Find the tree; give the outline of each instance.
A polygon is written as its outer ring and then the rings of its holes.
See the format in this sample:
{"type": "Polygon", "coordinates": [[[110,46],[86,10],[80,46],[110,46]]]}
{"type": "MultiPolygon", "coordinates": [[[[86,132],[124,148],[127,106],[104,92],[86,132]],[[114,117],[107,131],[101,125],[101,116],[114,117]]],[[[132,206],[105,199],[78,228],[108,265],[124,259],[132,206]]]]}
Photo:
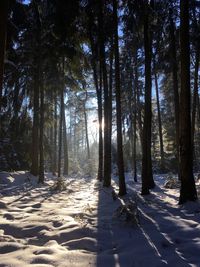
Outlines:
{"type": "MultiPolygon", "coordinates": [[[[63,110],[63,138],[64,154],[64,164],[63,173],[64,175],[68,175],[69,171],[68,155],[68,146],[67,131],[66,123],[65,108],[63,110]]],[[[64,102],[64,99],[63,100],[64,102]]]]}
{"type": "Polygon", "coordinates": [[[105,16],[103,11],[104,9],[104,4],[102,0],[100,0],[99,3],[98,22],[99,44],[100,67],[100,69],[102,72],[103,89],[104,95],[104,136],[103,165],[103,185],[108,188],[111,184],[111,157],[110,153],[111,149],[109,147],[110,144],[109,139],[109,94],[108,79],[106,62],[105,45],[105,16]]]}
{"type": "Polygon", "coordinates": [[[179,95],[178,76],[177,78],[178,73],[177,54],[177,48],[175,34],[175,27],[173,19],[173,13],[171,8],[169,14],[170,18],[169,17],[170,23],[169,27],[170,35],[170,41],[171,39],[170,46],[170,54],[171,68],[173,79],[173,87],[174,101],[175,121],[175,130],[176,128],[175,134],[176,154],[178,170],[178,175],[180,180],[179,164],[180,165],[179,145],[179,95]]]}
{"type": "Polygon", "coordinates": [[[124,163],[123,154],[122,133],[122,126],[121,105],[121,96],[120,71],[119,54],[118,33],[118,26],[117,5],[117,0],[113,0],[113,14],[114,34],[114,46],[115,66],[115,83],[116,103],[116,113],[117,119],[116,117],[117,123],[117,162],[119,178],[119,195],[122,196],[126,194],[126,188],[124,172],[124,163]]]}
{"type": "Polygon", "coordinates": [[[38,132],[39,126],[39,92],[41,77],[41,24],[39,11],[38,2],[35,0],[32,2],[34,15],[36,22],[36,27],[35,32],[36,36],[35,49],[36,50],[34,60],[35,65],[34,68],[34,97],[33,120],[32,139],[32,159],[31,172],[34,176],[38,175],[39,169],[39,130],[38,132]]]}
{"type": "Polygon", "coordinates": [[[44,183],[44,89],[42,85],[40,83],[40,136],[39,141],[40,149],[40,159],[39,172],[39,176],[38,183],[44,183]]]}
{"type": "Polygon", "coordinates": [[[152,44],[151,35],[149,27],[150,21],[149,16],[149,12],[150,6],[146,3],[144,3],[144,40],[145,62],[145,98],[144,121],[143,129],[142,152],[142,190],[140,194],[145,195],[149,194],[149,189],[155,188],[155,184],[153,178],[152,170],[151,147],[151,122],[152,118],[151,97],[152,84],[151,73],[151,68],[152,48],[152,44]]]}
{"type": "Polygon", "coordinates": [[[154,76],[155,82],[156,98],[157,109],[158,117],[158,121],[159,133],[160,149],[161,164],[160,167],[161,165],[161,170],[164,170],[164,154],[163,141],[162,124],[161,118],[160,105],[159,89],[158,86],[158,79],[156,71],[155,55],[154,56],[153,60],[154,76]]]}
{"type": "Polygon", "coordinates": [[[180,155],[180,174],[181,186],[180,191],[179,204],[183,204],[187,201],[194,201],[197,199],[197,195],[193,173],[193,155],[192,150],[191,135],[190,100],[190,55],[189,32],[189,1],[180,0],[180,35],[181,57],[181,80],[180,103],[180,133],[179,141],[180,149],[179,147],[180,155]]]}
{"type": "Polygon", "coordinates": [[[96,91],[97,98],[98,118],[98,126],[99,124],[98,131],[99,140],[98,149],[98,168],[97,179],[100,181],[104,180],[103,179],[103,146],[102,125],[102,72],[100,67],[99,56],[99,46],[97,42],[97,34],[98,36],[97,30],[95,27],[94,16],[92,10],[92,3],[90,3],[90,4],[87,11],[88,11],[88,34],[91,51],[91,65],[93,73],[93,78],[96,91]]]}
{"type": "Polygon", "coordinates": [[[59,129],[59,137],[58,154],[58,178],[61,177],[61,163],[62,153],[63,135],[63,124],[64,106],[64,85],[65,85],[64,81],[64,77],[65,73],[64,74],[65,63],[65,59],[63,56],[62,61],[61,67],[62,71],[62,80],[61,87],[62,85],[60,92],[60,112],[59,129]]]}
{"type": "Polygon", "coordinates": [[[54,131],[53,140],[54,138],[53,145],[53,151],[54,151],[53,155],[52,170],[53,170],[52,172],[54,176],[57,170],[57,134],[58,136],[57,131],[57,127],[58,129],[57,124],[58,124],[57,121],[57,95],[55,92],[54,97],[54,124],[53,129],[54,127],[54,131]]]}
{"type": "Polygon", "coordinates": [[[4,65],[4,60],[6,47],[7,31],[7,20],[8,16],[9,0],[4,0],[0,1],[0,110],[1,112],[2,98],[2,89],[3,83],[4,65]]]}
{"type": "Polygon", "coordinates": [[[85,92],[85,99],[83,101],[83,111],[84,115],[85,129],[86,142],[87,152],[87,157],[89,161],[90,158],[90,147],[89,143],[88,128],[88,121],[87,116],[86,105],[88,98],[88,94],[87,90],[86,90],[84,85],[83,84],[83,89],[85,92]]]}

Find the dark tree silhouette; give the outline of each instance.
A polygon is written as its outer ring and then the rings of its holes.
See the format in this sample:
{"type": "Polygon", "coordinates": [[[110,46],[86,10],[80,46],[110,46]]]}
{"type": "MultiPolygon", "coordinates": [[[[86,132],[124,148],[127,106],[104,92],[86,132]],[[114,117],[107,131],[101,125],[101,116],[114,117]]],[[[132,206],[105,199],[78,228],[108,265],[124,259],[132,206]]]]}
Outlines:
{"type": "Polygon", "coordinates": [[[4,0],[0,1],[0,110],[1,112],[2,98],[2,86],[3,82],[4,66],[4,61],[6,45],[7,33],[7,22],[8,16],[9,0],[4,0]]]}
{"type": "Polygon", "coordinates": [[[116,103],[117,123],[117,161],[119,177],[119,195],[121,196],[126,194],[126,188],[124,172],[124,163],[123,154],[122,133],[122,127],[121,106],[121,97],[120,70],[119,55],[118,34],[118,26],[117,5],[117,0],[113,0],[113,11],[114,31],[114,45],[115,65],[115,83],[116,103]]]}
{"type": "Polygon", "coordinates": [[[180,16],[181,20],[180,29],[180,34],[181,56],[181,80],[180,103],[180,141],[180,174],[181,186],[180,193],[179,204],[183,204],[187,201],[193,201],[197,199],[197,195],[193,173],[193,158],[191,138],[191,125],[190,110],[191,112],[190,103],[190,57],[189,34],[189,1],[180,0],[180,16]]]}
{"type": "Polygon", "coordinates": [[[150,20],[149,17],[149,12],[150,8],[148,4],[144,2],[144,39],[145,61],[145,98],[144,121],[143,129],[142,152],[142,189],[141,194],[144,195],[149,194],[149,189],[155,188],[155,184],[153,178],[152,170],[151,147],[151,122],[152,118],[151,95],[152,85],[151,70],[152,48],[152,44],[151,35],[149,27],[150,20]]]}

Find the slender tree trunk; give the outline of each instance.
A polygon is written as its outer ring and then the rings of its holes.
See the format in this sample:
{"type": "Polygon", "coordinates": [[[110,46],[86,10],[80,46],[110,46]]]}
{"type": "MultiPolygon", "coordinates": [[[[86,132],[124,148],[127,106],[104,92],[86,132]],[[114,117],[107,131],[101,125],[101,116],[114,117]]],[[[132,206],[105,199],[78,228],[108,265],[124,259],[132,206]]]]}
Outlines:
{"type": "MultiPolygon", "coordinates": [[[[54,141],[53,134],[54,132],[53,125],[51,125],[50,128],[49,140],[50,152],[50,166],[49,171],[53,173],[53,163],[54,165],[53,160],[53,153],[54,153],[53,149],[53,145],[54,141]]],[[[51,116],[51,120],[53,121],[53,113],[51,116]]],[[[52,102],[53,104],[53,99],[52,102]]]]}
{"type": "Polygon", "coordinates": [[[54,151],[53,154],[53,164],[52,162],[53,172],[52,170],[53,175],[56,175],[57,167],[57,126],[58,128],[57,123],[57,95],[55,92],[54,113],[54,137],[53,148],[54,146],[53,151],[54,151]]]}
{"type": "MultiPolygon", "coordinates": [[[[102,125],[102,81],[101,68],[100,71],[100,76],[99,74],[100,83],[99,90],[97,90],[97,97],[98,109],[98,113],[99,131],[99,158],[98,171],[98,175],[97,177],[99,181],[102,181],[103,179],[103,142],[102,125]]],[[[98,85],[98,82],[97,83],[98,85]]]]}
{"type": "Polygon", "coordinates": [[[122,139],[122,126],[121,105],[121,91],[120,76],[119,55],[118,34],[118,23],[117,8],[118,10],[117,4],[117,0],[113,0],[113,12],[114,32],[114,43],[115,63],[115,82],[116,98],[117,128],[117,161],[119,177],[119,195],[121,196],[126,194],[126,188],[124,172],[123,148],[122,139]]]}
{"type": "Polygon", "coordinates": [[[39,82],[38,80],[39,76],[39,72],[35,70],[35,72],[38,72],[35,74],[34,83],[34,100],[33,115],[33,119],[32,138],[32,158],[31,156],[32,162],[31,169],[31,173],[36,176],[38,175],[39,168],[38,164],[39,154],[38,156],[39,150],[39,131],[38,133],[39,125],[39,82]]]}
{"type": "Polygon", "coordinates": [[[153,178],[152,170],[151,147],[151,130],[152,118],[151,95],[152,86],[151,73],[151,68],[152,48],[152,44],[149,27],[149,16],[148,11],[149,13],[149,7],[147,3],[145,3],[144,28],[144,39],[145,61],[145,100],[144,121],[143,132],[142,155],[142,190],[140,194],[145,195],[149,194],[149,189],[155,188],[155,184],[153,178]]]}
{"type": "Polygon", "coordinates": [[[40,149],[40,161],[39,172],[39,176],[38,183],[44,183],[44,89],[42,85],[40,85],[40,143],[39,141],[40,149]]]}
{"type": "Polygon", "coordinates": [[[177,59],[176,50],[176,46],[175,31],[175,27],[172,16],[172,12],[171,11],[170,24],[170,28],[171,46],[171,61],[173,80],[173,85],[174,99],[175,117],[175,127],[176,135],[175,133],[176,155],[177,161],[178,173],[179,181],[180,179],[180,172],[179,168],[180,164],[179,145],[179,98],[178,79],[177,75],[178,71],[177,59]]]}
{"type": "Polygon", "coordinates": [[[74,133],[73,143],[74,157],[74,161],[77,161],[77,132],[76,127],[77,129],[76,124],[76,122],[77,112],[75,108],[74,121],[74,129],[73,133],[74,131],[73,135],[74,133]]]}
{"type": "Polygon", "coordinates": [[[62,132],[63,126],[62,128],[63,122],[63,116],[64,104],[63,106],[64,102],[64,88],[61,89],[60,98],[60,114],[59,131],[59,139],[58,156],[58,178],[61,177],[61,166],[62,150],[62,145],[63,141],[62,143],[63,136],[62,132]]]}
{"type": "Polygon", "coordinates": [[[196,60],[195,65],[194,82],[193,98],[193,102],[192,117],[191,134],[192,141],[191,139],[193,150],[193,155],[195,159],[195,153],[194,138],[195,128],[196,112],[197,103],[198,93],[198,79],[199,63],[200,58],[199,57],[199,43],[196,49],[196,60]]]}
{"type": "MultiPolygon", "coordinates": [[[[68,156],[68,144],[67,135],[66,122],[65,113],[65,109],[64,107],[63,109],[63,138],[64,154],[64,166],[63,173],[64,175],[68,175],[69,171],[68,172],[69,168],[68,163],[69,163],[68,156]]],[[[63,108],[64,106],[64,104],[63,102],[63,108]]],[[[63,100],[64,102],[64,97],[63,100]]]]}
{"type": "Polygon", "coordinates": [[[34,0],[33,4],[34,6],[34,13],[36,21],[37,28],[36,39],[35,63],[34,70],[34,98],[33,117],[33,121],[32,140],[32,160],[31,173],[36,176],[39,172],[39,125],[39,93],[40,89],[41,69],[41,22],[37,4],[34,0]]]}
{"type": "MultiPolygon", "coordinates": [[[[98,160],[98,170],[97,179],[100,181],[104,180],[103,179],[103,146],[102,127],[102,82],[101,67],[99,66],[99,84],[98,81],[97,64],[99,56],[98,50],[99,48],[98,44],[95,44],[94,37],[93,39],[92,31],[94,23],[94,18],[92,13],[90,9],[89,16],[89,34],[91,49],[92,53],[92,57],[91,61],[92,65],[94,82],[96,90],[97,97],[98,113],[98,120],[99,128],[98,126],[99,136],[99,141],[98,160]]],[[[91,3],[93,1],[90,1],[90,5],[91,3]]],[[[99,65],[101,65],[101,61],[100,63],[99,65]]]]}
{"type": "Polygon", "coordinates": [[[15,86],[14,90],[13,107],[14,114],[13,115],[11,123],[11,128],[12,126],[11,132],[14,138],[17,138],[19,133],[19,123],[18,119],[19,113],[21,106],[21,102],[19,100],[19,94],[20,90],[19,77],[17,73],[16,78],[15,86]]]}
{"type": "Polygon", "coordinates": [[[88,127],[87,114],[85,104],[86,106],[87,98],[88,98],[87,95],[87,91],[85,90],[86,97],[84,103],[83,109],[84,115],[85,129],[86,139],[87,155],[88,161],[90,158],[90,147],[89,142],[88,131],[88,127]]]}
{"type": "Polygon", "coordinates": [[[108,108],[109,104],[108,83],[107,70],[106,66],[105,47],[104,32],[103,21],[104,23],[103,16],[103,4],[102,0],[100,0],[98,19],[99,33],[100,53],[100,61],[102,72],[103,83],[104,93],[104,156],[103,154],[104,162],[103,175],[104,179],[103,186],[108,187],[111,185],[111,172],[110,174],[111,166],[110,168],[111,163],[111,159],[109,156],[109,129],[108,125],[109,119],[109,110],[108,108]]]}
{"type": "Polygon", "coordinates": [[[187,201],[194,201],[197,199],[197,195],[193,173],[193,161],[192,159],[193,155],[192,151],[191,134],[191,129],[190,106],[190,61],[189,26],[189,1],[181,0],[180,3],[180,19],[181,17],[180,26],[180,34],[181,56],[181,81],[180,104],[180,151],[180,170],[181,186],[180,193],[179,204],[182,204],[187,201]]]}
{"type": "Polygon", "coordinates": [[[135,77],[133,73],[133,69],[131,63],[130,65],[129,73],[130,77],[130,81],[128,95],[128,102],[130,118],[130,127],[128,132],[131,146],[131,155],[132,167],[134,179],[135,182],[137,182],[137,175],[136,156],[136,133],[137,115],[137,93],[135,77]],[[133,78],[134,76],[134,80],[133,78]]]}
{"type": "MultiPolygon", "coordinates": [[[[50,162],[49,171],[53,173],[53,156],[54,150],[53,152],[54,136],[54,129],[53,124],[52,122],[49,129],[49,145],[50,149],[49,158],[50,162]]],[[[53,106],[54,101],[53,96],[53,91],[51,91],[50,94],[50,104],[51,102],[53,106]]],[[[54,118],[53,109],[50,114],[50,118],[51,122],[55,121],[54,120],[54,118]]]]}
{"type": "Polygon", "coordinates": [[[110,65],[109,78],[109,91],[108,108],[108,151],[107,151],[110,163],[109,166],[109,172],[111,176],[112,170],[112,153],[111,149],[112,145],[112,100],[113,82],[113,39],[111,42],[110,53],[110,57],[109,61],[110,65]]]}
{"type": "Polygon", "coordinates": [[[136,81],[136,77],[135,76],[135,81],[133,91],[134,110],[133,113],[133,157],[134,173],[134,181],[137,182],[137,166],[136,151],[136,147],[137,135],[136,131],[137,133],[136,125],[137,127],[137,91],[138,81],[136,81]]]}
{"type": "Polygon", "coordinates": [[[139,89],[138,78],[138,53],[137,51],[139,50],[136,50],[134,61],[135,62],[134,67],[134,72],[135,80],[134,78],[136,93],[136,111],[138,124],[139,130],[139,134],[141,146],[142,146],[142,139],[143,141],[142,135],[142,131],[143,133],[142,128],[143,128],[142,124],[141,107],[140,96],[141,94],[139,89]]]}
{"type": "Polygon", "coordinates": [[[155,85],[156,93],[157,110],[158,114],[158,120],[159,132],[160,148],[161,165],[159,166],[161,166],[161,170],[164,170],[165,169],[164,158],[164,153],[163,142],[162,125],[161,117],[160,106],[159,94],[158,81],[156,72],[155,59],[156,58],[153,58],[154,70],[155,85]]]}
{"type": "Polygon", "coordinates": [[[4,65],[4,60],[6,47],[7,31],[7,22],[8,16],[9,0],[1,0],[0,3],[0,111],[1,113],[2,101],[2,89],[3,83],[4,65]]]}

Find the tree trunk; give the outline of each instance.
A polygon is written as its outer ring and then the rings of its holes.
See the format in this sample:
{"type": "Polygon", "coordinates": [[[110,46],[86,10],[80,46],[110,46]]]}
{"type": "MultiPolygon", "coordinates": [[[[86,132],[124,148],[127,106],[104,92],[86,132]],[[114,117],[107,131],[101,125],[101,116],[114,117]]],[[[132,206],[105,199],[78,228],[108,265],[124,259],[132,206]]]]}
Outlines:
{"type": "Polygon", "coordinates": [[[180,157],[180,172],[181,186],[180,193],[179,204],[183,204],[187,201],[194,201],[197,199],[197,195],[193,173],[193,168],[191,134],[191,129],[190,106],[190,60],[189,27],[189,1],[181,0],[180,3],[180,30],[181,60],[181,80],[180,103],[180,157]]]}
{"type": "Polygon", "coordinates": [[[112,170],[112,153],[111,149],[112,143],[112,100],[113,82],[113,40],[111,40],[110,54],[109,65],[110,63],[109,80],[109,91],[108,108],[108,152],[107,150],[109,161],[110,159],[109,168],[110,168],[108,172],[109,172],[111,176],[112,170]]]}
{"type": "Polygon", "coordinates": [[[61,166],[62,150],[62,142],[63,144],[62,140],[63,136],[62,132],[63,126],[62,128],[63,123],[64,103],[64,88],[61,89],[60,98],[60,115],[59,132],[59,139],[58,156],[58,178],[61,177],[61,166]]]}
{"type": "Polygon", "coordinates": [[[104,179],[103,186],[108,187],[111,185],[111,171],[110,173],[111,167],[110,168],[111,163],[111,159],[109,156],[109,129],[108,125],[109,119],[109,110],[108,105],[109,107],[108,81],[106,65],[105,48],[105,41],[104,32],[103,21],[104,23],[103,16],[103,5],[102,0],[99,1],[100,5],[99,8],[98,21],[99,33],[100,53],[100,61],[102,72],[103,83],[104,93],[104,156],[103,154],[104,162],[103,175],[104,179]]]}
{"type": "Polygon", "coordinates": [[[83,111],[84,115],[85,129],[86,141],[87,153],[87,157],[89,161],[90,158],[90,147],[89,143],[88,130],[88,123],[87,118],[86,105],[88,96],[87,94],[87,90],[84,89],[85,91],[86,96],[83,104],[83,111]]]}
{"type": "Polygon", "coordinates": [[[133,73],[132,62],[131,62],[129,71],[130,79],[128,94],[128,102],[130,118],[130,127],[128,130],[131,147],[131,155],[132,167],[134,179],[135,182],[137,182],[137,173],[136,154],[136,135],[137,115],[137,83],[136,78],[133,73]]]}
{"type": "Polygon", "coordinates": [[[175,117],[175,128],[176,134],[175,138],[176,150],[176,157],[177,159],[178,175],[180,181],[180,172],[179,168],[180,164],[179,145],[179,98],[178,79],[177,75],[178,71],[177,61],[176,48],[175,31],[175,27],[172,16],[172,12],[171,11],[170,22],[170,28],[171,46],[171,61],[173,80],[173,85],[174,99],[175,117]]]}
{"type": "Polygon", "coordinates": [[[38,163],[39,157],[39,131],[38,133],[39,125],[39,86],[40,68],[39,66],[40,64],[39,61],[35,67],[34,84],[34,93],[33,112],[33,118],[32,137],[32,153],[31,158],[32,162],[31,169],[31,174],[37,176],[39,171],[39,167],[38,163]]]}
{"type": "Polygon", "coordinates": [[[39,93],[40,89],[41,69],[41,25],[40,16],[38,8],[37,3],[33,2],[34,8],[34,12],[37,28],[36,39],[35,56],[34,61],[35,59],[34,74],[34,95],[33,120],[32,141],[32,161],[31,172],[34,176],[38,175],[39,169],[39,161],[38,163],[39,155],[39,132],[38,130],[40,125],[39,124],[39,93]]]}
{"type": "Polygon", "coordinates": [[[53,160],[52,164],[53,172],[52,170],[53,175],[56,175],[57,167],[57,95],[55,92],[54,107],[54,137],[53,148],[54,146],[53,151],[54,151],[53,156],[53,160]]]}
{"type": "Polygon", "coordinates": [[[196,112],[197,103],[198,93],[198,79],[199,63],[199,45],[198,43],[196,50],[196,60],[195,65],[194,82],[193,98],[193,102],[192,117],[191,134],[191,141],[193,149],[193,155],[195,159],[195,153],[194,138],[195,128],[196,112]]]}
{"type": "Polygon", "coordinates": [[[134,65],[134,72],[135,80],[134,78],[136,93],[136,105],[137,103],[136,110],[137,118],[139,130],[139,134],[141,146],[142,146],[142,139],[143,141],[142,134],[142,127],[143,129],[142,122],[141,109],[140,96],[141,94],[139,89],[138,78],[138,49],[136,49],[136,51],[134,61],[135,62],[134,65]]]}
{"type": "MultiPolygon", "coordinates": [[[[69,168],[68,163],[69,162],[68,157],[68,145],[67,134],[66,123],[65,112],[64,103],[63,104],[63,138],[64,154],[64,164],[63,173],[64,175],[68,175],[69,171],[68,172],[69,168]]],[[[64,97],[63,100],[64,101],[64,97]]]]}
{"type": "Polygon", "coordinates": [[[44,140],[43,142],[44,138],[44,90],[43,86],[40,86],[40,143],[39,141],[40,147],[40,159],[39,176],[38,183],[44,183],[44,140]]]}
{"type": "Polygon", "coordinates": [[[17,72],[16,79],[14,90],[13,107],[14,114],[13,115],[11,122],[11,131],[13,138],[18,138],[19,130],[19,123],[18,119],[19,113],[21,107],[21,103],[19,99],[20,86],[19,81],[19,75],[17,72]]]}
{"type": "MultiPolygon", "coordinates": [[[[100,83],[99,90],[97,90],[97,97],[98,109],[98,113],[99,131],[99,159],[98,170],[98,174],[97,179],[100,181],[104,180],[103,179],[103,141],[102,124],[102,79],[101,68],[100,71],[100,76],[99,74],[100,83]]],[[[98,86],[98,81],[97,84],[98,86]]]]}
{"type": "Polygon", "coordinates": [[[161,117],[160,106],[159,93],[158,82],[157,75],[156,73],[155,58],[153,58],[154,72],[155,83],[156,95],[157,108],[158,116],[159,135],[160,145],[160,150],[161,164],[160,164],[162,172],[164,169],[165,171],[164,156],[163,142],[162,125],[161,117]]]}
{"type": "Polygon", "coordinates": [[[134,173],[134,181],[137,182],[137,166],[136,151],[136,147],[137,135],[136,131],[137,131],[136,127],[137,123],[137,93],[138,81],[135,76],[135,81],[133,91],[134,110],[133,113],[133,157],[134,173]]]}
{"type": "Polygon", "coordinates": [[[7,31],[7,22],[8,16],[9,0],[1,0],[0,3],[0,111],[1,113],[2,99],[2,89],[3,83],[4,65],[4,60],[6,47],[7,31]]]}
{"type": "Polygon", "coordinates": [[[152,42],[150,34],[149,25],[149,8],[148,4],[145,3],[144,26],[144,39],[145,61],[145,98],[144,121],[143,132],[142,155],[142,190],[140,194],[145,195],[149,194],[149,189],[155,188],[155,184],[153,178],[152,170],[151,147],[151,128],[152,118],[151,95],[152,86],[151,73],[151,69],[152,47],[152,42]]]}
{"type": "Polygon", "coordinates": [[[114,44],[115,64],[115,83],[116,97],[116,101],[117,131],[117,160],[119,179],[119,195],[122,196],[126,194],[126,188],[124,172],[123,148],[122,139],[122,127],[121,106],[121,91],[120,76],[119,55],[118,34],[118,23],[117,8],[118,10],[117,4],[117,0],[113,0],[113,12],[114,32],[114,44]]]}
{"type": "Polygon", "coordinates": [[[99,67],[99,82],[98,84],[97,64],[99,55],[98,54],[98,49],[99,47],[97,43],[96,45],[92,34],[93,33],[92,28],[94,24],[94,18],[92,12],[90,12],[89,15],[89,36],[92,54],[91,64],[92,64],[93,73],[93,77],[96,90],[97,97],[98,113],[98,122],[99,128],[98,126],[99,136],[99,141],[98,160],[98,170],[97,179],[100,181],[104,180],[103,179],[103,146],[102,127],[102,74],[100,65],[99,67]]]}
{"type": "MultiPolygon", "coordinates": [[[[53,109],[50,114],[51,126],[50,124],[49,135],[49,142],[50,152],[49,156],[50,162],[49,171],[53,173],[53,157],[54,159],[53,155],[54,151],[53,147],[54,141],[54,129],[52,121],[53,123],[54,119],[53,109]]],[[[51,91],[50,94],[50,101],[52,104],[53,107],[54,100],[53,95],[53,91],[51,91]]]]}
{"type": "MultiPolygon", "coordinates": [[[[54,129],[52,124],[50,127],[49,139],[50,153],[50,162],[49,171],[53,173],[53,154],[54,152],[53,147],[54,139],[53,137],[54,129]]],[[[51,119],[53,122],[53,114],[51,114],[51,119]]],[[[52,102],[53,104],[53,99],[52,102]]]]}

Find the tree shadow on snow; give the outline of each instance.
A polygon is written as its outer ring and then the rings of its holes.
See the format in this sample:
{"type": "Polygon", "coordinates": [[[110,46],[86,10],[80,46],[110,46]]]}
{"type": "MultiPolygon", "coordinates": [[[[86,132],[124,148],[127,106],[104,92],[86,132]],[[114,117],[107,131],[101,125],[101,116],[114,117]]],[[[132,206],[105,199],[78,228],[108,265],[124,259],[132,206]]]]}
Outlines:
{"type": "MultiPolygon", "coordinates": [[[[140,221],[140,225],[132,225],[125,221],[120,220],[120,218],[112,216],[120,204],[120,200],[118,199],[114,201],[112,197],[112,188],[99,188],[98,209],[97,255],[97,259],[96,266],[99,267],[106,266],[110,267],[159,266],[189,266],[190,259],[185,256],[181,248],[181,240],[173,236],[176,233],[173,231],[182,231],[182,229],[177,229],[177,222],[169,219],[172,214],[176,210],[172,209],[168,214],[168,207],[163,207],[165,211],[163,211],[157,206],[149,207],[148,203],[146,208],[143,207],[144,204],[139,203],[138,205],[140,221]],[[159,215],[159,222],[154,218],[159,215]],[[162,230],[162,225],[168,226],[162,230]]],[[[129,196],[124,197],[126,199],[134,193],[129,191],[129,196]]]]}

